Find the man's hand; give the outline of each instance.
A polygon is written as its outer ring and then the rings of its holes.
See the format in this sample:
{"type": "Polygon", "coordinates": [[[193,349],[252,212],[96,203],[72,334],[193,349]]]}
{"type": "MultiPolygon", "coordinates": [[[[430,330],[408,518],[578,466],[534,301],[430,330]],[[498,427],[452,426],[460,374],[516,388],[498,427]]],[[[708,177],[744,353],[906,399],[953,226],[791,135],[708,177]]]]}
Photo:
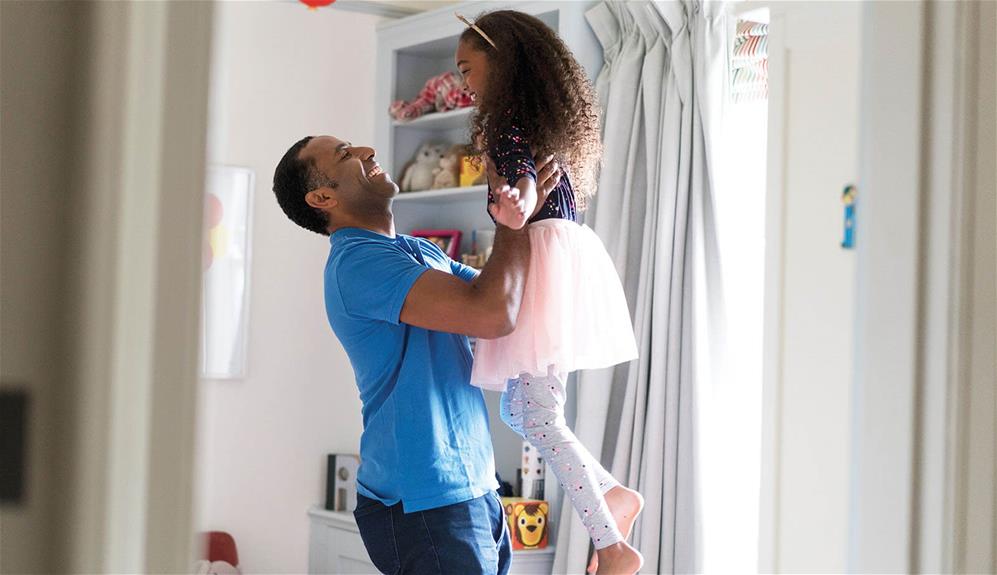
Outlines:
{"type": "Polygon", "coordinates": [[[537,178],[538,206],[543,204],[548,194],[557,186],[560,181],[562,174],[559,164],[555,161],[553,156],[549,155],[542,157],[538,155],[534,158],[537,172],[537,178]]]}

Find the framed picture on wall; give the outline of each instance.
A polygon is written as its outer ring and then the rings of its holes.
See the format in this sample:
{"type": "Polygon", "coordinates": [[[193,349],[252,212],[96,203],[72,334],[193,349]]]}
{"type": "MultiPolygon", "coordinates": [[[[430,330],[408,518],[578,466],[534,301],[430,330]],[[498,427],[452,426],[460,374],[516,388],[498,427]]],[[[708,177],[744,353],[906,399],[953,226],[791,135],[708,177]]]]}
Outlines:
{"type": "Polygon", "coordinates": [[[457,260],[460,246],[461,230],[414,230],[410,235],[414,237],[420,237],[429,240],[435,244],[452,259],[457,260]]]}
{"type": "Polygon", "coordinates": [[[246,369],[251,241],[252,201],[255,176],[253,171],[247,168],[226,166],[212,166],[208,169],[205,194],[202,268],[201,377],[211,379],[234,379],[244,377],[246,369]]]}

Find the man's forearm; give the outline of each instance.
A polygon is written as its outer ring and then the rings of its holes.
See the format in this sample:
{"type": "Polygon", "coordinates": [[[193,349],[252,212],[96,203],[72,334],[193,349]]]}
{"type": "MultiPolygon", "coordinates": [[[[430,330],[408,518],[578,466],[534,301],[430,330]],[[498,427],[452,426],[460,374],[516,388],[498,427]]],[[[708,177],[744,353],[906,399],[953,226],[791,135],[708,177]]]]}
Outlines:
{"type": "Polygon", "coordinates": [[[499,225],[496,230],[492,254],[481,273],[475,281],[474,286],[478,293],[480,313],[493,314],[503,336],[514,329],[527,277],[530,254],[530,241],[525,229],[515,230],[499,225]]]}

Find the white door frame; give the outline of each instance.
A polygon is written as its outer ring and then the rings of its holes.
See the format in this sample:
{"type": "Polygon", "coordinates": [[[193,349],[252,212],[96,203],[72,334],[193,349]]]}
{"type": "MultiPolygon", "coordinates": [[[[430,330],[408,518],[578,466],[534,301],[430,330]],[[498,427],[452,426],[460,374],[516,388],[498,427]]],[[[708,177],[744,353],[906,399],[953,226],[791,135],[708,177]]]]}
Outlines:
{"type": "Polygon", "coordinates": [[[66,516],[60,569],[75,572],[189,572],[193,556],[192,499],[201,271],[202,211],[205,168],[212,12],[212,2],[91,2],[80,42],[83,66],[78,149],[80,178],[73,233],[79,256],[66,297],[74,299],[69,340],[73,365],[65,407],[72,479],[59,497],[66,516]]]}
{"type": "Polygon", "coordinates": [[[860,181],[858,186],[856,240],[855,378],[853,396],[852,475],[848,566],[851,571],[879,572],[884,571],[908,572],[909,566],[911,513],[916,397],[920,235],[922,114],[924,3],[918,2],[871,2],[864,7],[860,156],[860,181]]]}
{"type": "Polygon", "coordinates": [[[865,5],[864,28],[862,175],[858,196],[856,346],[849,570],[855,572],[915,572],[994,571],[994,521],[995,437],[994,292],[994,163],[981,160],[993,156],[994,90],[980,88],[981,64],[989,67],[989,81],[993,83],[993,27],[993,8],[982,2],[917,2],[873,2],[865,5]]]}

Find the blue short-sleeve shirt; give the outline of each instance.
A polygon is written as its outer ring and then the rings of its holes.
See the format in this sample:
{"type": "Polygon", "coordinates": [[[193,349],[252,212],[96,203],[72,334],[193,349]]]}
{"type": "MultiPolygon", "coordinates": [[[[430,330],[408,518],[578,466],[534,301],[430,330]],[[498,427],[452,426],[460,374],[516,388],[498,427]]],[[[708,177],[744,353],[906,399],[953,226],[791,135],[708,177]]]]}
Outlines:
{"type": "Polygon", "coordinates": [[[401,501],[405,512],[419,511],[470,500],[497,488],[487,411],[481,389],[469,385],[472,356],[467,336],[427,330],[400,322],[400,312],[410,288],[427,269],[435,269],[471,282],[478,272],[449,258],[433,242],[400,234],[392,238],[359,228],[342,228],[330,236],[331,248],[325,271],[325,299],[328,321],[350,358],[362,402],[363,430],[361,438],[358,492],[390,506],[401,501]]]}

